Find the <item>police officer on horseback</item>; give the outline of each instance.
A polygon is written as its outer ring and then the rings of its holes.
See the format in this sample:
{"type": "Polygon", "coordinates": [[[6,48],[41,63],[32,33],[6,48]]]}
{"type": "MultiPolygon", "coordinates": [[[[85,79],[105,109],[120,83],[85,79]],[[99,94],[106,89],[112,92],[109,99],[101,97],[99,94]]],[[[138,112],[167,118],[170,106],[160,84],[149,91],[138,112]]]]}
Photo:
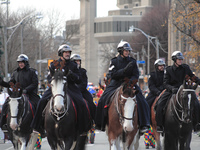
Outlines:
{"type": "Polygon", "coordinates": [[[82,82],[79,84],[76,85],[79,87],[79,88],[81,92],[83,97],[88,103],[90,111],[91,116],[94,121],[94,118],[96,110],[96,105],[94,104],[92,95],[90,93],[86,88],[87,88],[88,80],[87,73],[86,69],[82,68],[81,65],[81,59],[80,55],[76,54],[74,54],[71,56],[71,60],[75,62],[76,63],[77,63],[80,73],[80,74],[82,78],[82,82]]]}
{"type": "MultiPolygon", "coordinates": [[[[188,75],[195,80],[193,81],[197,83],[200,79],[193,74],[190,68],[187,64],[182,64],[183,58],[184,60],[183,54],[179,51],[174,51],[171,57],[174,62],[174,64],[173,65],[166,68],[166,72],[164,76],[164,88],[166,88],[166,90],[164,94],[162,95],[158,101],[158,103],[156,111],[157,132],[163,133],[163,120],[164,114],[163,110],[168,100],[171,98],[172,94],[176,94],[180,86],[182,85],[186,75],[188,75]]],[[[200,111],[200,105],[197,99],[195,99],[194,102],[195,102],[194,111],[195,116],[194,120],[195,120],[193,124],[194,124],[194,130],[197,130],[198,128],[199,117],[200,111]]]]}
{"type": "MultiPolygon", "coordinates": [[[[81,93],[79,89],[76,85],[76,84],[80,84],[82,82],[82,78],[81,78],[79,69],[78,68],[76,63],[72,61],[70,61],[70,58],[72,50],[70,46],[66,44],[62,44],[58,49],[58,56],[61,57],[57,60],[60,61],[58,62],[65,61],[65,64],[64,69],[69,69],[69,72],[67,76],[67,80],[68,84],[67,89],[69,96],[72,98],[76,105],[77,111],[77,119],[78,129],[80,134],[89,130],[90,126],[89,128],[88,121],[89,123],[88,111],[87,109],[81,93]]],[[[42,116],[42,113],[44,109],[52,95],[51,88],[51,87],[45,91],[42,97],[39,101],[36,111],[36,113],[32,122],[31,127],[35,130],[32,132],[40,132],[43,136],[44,132],[44,124],[42,116]]],[[[49,70],[50,69],[54,70],[55,68],[54,64],[52,63],[51,62],[49,70]]],[[[51,81],[51,77],[49,74],[48,79],[50,83],[51,81]]]]}
{"type": "MultiPolygon", "coordinates": [[[[11,78],[9,82],[5,82],[0,76],[0,85],[2,85],[4,87],[10,87],[9,83],[11,82],[15,83],[19,82],[21,87],[23,88],[23,94],[26,94],[29,98],[30,102],[34,105],[35,109],[39,100],[39,96],[37,95],[38,87],[38,74],[36,70],[32,68],[30,68],[28,60],[28,56],[24,54],[20,54],[17,59],[18,65],[19,67],[15,70],[14,71],[11,78]]],[[[6,118],[8,103],[8,99],[7,99],[4,104],[2,110],[2,112],[0,125],[1,129],[2,127],[6,122],[6,118]]]]}
{"type": "Polygon", "coordinates": [[[164,75],[165,62],[161,59],[157,59],[154,64],[155,68],[155,72],[151,72],[150,77],[148,81],[148,85],[150,92],[146,98],[147,104],[148,102],[150,109],[156,97],[160,95],[160,94],[164,89],[163,83],[164,75]]]}
{"type": "MultiPolygon", "coordinates": [[[[135,58],[130,57],[130,51],[132,51],[132,49],[129,43],[125,41],[121,41],[118,45],[117,49],[119,54],[118,56],[111,59],[111,61],[109,69],[109,74],[111,78],[111,82],[110,83],[106,88],[103,94],[98,103],[96,114],[95,118],[96,128],[101,130],[103,131],[105,130],[105,126],[107,123],[108,110],[107,106],[109,103],[111,97],[119,86],[124,82],[123,78],[127,77],[132,81],[139,78],[139,73],[135,58]]],[[[138,107],[139,120],[140,128],[140,132],[143,133],[147,131],[150,125],[150,110],[148,105],[143,95],[142,94],[141,90],[138,85],[134,85],[136,86],[134,87],[140,91],[136,96],[138,107]]]]}

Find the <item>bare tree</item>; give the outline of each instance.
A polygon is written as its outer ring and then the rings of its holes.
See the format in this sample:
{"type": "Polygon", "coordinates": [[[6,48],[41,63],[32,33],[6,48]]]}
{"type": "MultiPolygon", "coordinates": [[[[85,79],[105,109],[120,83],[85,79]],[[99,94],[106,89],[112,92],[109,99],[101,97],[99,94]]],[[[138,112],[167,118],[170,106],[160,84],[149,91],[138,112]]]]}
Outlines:
{"type": "MultiPolygon", "coordinates": [[[[160,57],[164,57],[166,61],[167,60],[168,40],[168,19],[169,7],[163,4],[159,4],[161,5],[154,6],[150,12],[145,14],[142,18],[142,19],[139,23],[138,28],[139,28],[145,32],[146,34],[151,36],[156,37],[159,39],[159,42],[162,47],[159,52],[160,57]]],[[[131,44],[134,50],[134,52],[139,52],[140,55],[144,55],[144,53],[142,50],[142,45],[147,51],[147,47],[148,41],[147,37],[142,34],[139,31],[137,35],[137,36],[132,37],[131,42],[131,44]]],[[[155,47],[151,46],[153,45],[151,43],[150,52],[150,63],[153,64],[156,59],[156,52],[155,47]]],[[[152,65],[150,65],[150,70],[154,70],[154,66],[152,65]]],[[[155,42],[153,39],[154,46],[156,46],[155,42]]],[[[145,54],[146,57],[145,57],[147,61],[147,57],[145,54]]],[[[136,29],[135,32],[137,31],[136,29]]]]}

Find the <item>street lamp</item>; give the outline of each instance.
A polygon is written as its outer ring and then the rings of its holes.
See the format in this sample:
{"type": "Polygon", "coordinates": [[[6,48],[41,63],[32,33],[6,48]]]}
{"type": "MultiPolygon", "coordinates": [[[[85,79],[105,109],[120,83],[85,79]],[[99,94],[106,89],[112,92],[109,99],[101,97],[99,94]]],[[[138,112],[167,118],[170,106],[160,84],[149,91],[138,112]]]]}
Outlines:
{"type": "Polygon", "coordinates": [[[129,27],[129,32],[134,32],[132,31],[136,30],[140,31],[144,36],[145,34],[145,36],[148,40],[148,61],[147,65],[148,63],[147,70],[148,68],[147,73],[148,74],[150,74],[150,42],[151,42],[155,49],[154,43],[153,45],[152,39],[155,39],[156,41],[156,55],[158,60],[159,56],[159,51],[158,42],[158,38],[156,37],[151,36],[147,34],[142,30],[138,28],[135,28],[133,25],[129,27]]]}
{"type": "Polygon", "coordinates": [[[7,58],[8,60],[7,53],[7,45],[15,31],[16,31],[23,21],[28,18],[31,17],[32,14],[28,14],[30,15],[25,16],[20,22],[15,25],[10,27],[6,27],[5,25],[4,30],[4,42],[5,56],[5,80],[8,81],[8,65],[7,58]],[[13,29],[13,30],[10,36],[7,38],[7,30],[10,30],[8,29],[13,29]]]}

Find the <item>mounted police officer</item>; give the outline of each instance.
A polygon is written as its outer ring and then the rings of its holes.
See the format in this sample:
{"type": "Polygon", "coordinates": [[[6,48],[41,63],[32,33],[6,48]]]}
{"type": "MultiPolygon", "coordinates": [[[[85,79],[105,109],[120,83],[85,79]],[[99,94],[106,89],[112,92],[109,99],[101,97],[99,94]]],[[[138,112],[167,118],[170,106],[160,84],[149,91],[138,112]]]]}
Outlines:
{"type": "MultiPolygon", "coordinates": [[[[19,82],[21,87],[23,88],[23,94],[26,94],[29,98],[30,101],[36,109],[39,98],[38,94],[37,96],[38,86],[38,74],[36,70],[32,68],[30,68],[28,60],[28,56],[24,54],[20,54],[17,59],[18,65],[19,67],[15,70],[14,71],[11,78],[9,82],[4,82],[2,78],[0,78],[0,85],[2,85],[4,87],[10,87],[9,83],[11,82],[15,83],[19,82]]],[[[1,121],[0,126],[2,129],[2,127],[6,122],[6,118],[8,103],[8,99],[7,99],[4,104],[2,110],[1,121]]]]}
{"type": "MultiPolygon", "coordinates": [[[[75,84],[80,84],[82,81],[79,70],[77,66],[77,64],[72,61],[70,61],[70,58],[72,50],[71,47],[66,44],[62,44],[58,49],[58,56],[60,56],[61,57],[57,60],[60,61],[58,62],[65,61],[65,64],[64,69],[66,69],[66,68],[70,70],[68,74],[67,79],[68,84],[67,89],[69,96],[72,98],[76,105],[77,111],[77,119],[78,129],[80,134],[89,130],[89,113],[87,109],[81,93],[79,89],[75,84]]],[[[34,130],[35,133],[40,132],[41,134],[45,134],[44,133],[42,113],[45,107],[52,95],[51,88],[51,87],[45,91],[43,95],[38,104],[38,105],[34,119],[31,125],[31,126],[34,130]]],[[[50,69],[54,70],[55,68],[54,64],[52,63],[51,62],[49,70],[50,69]]],[[[51,80],[50,74],[48,77],[49,80],[51,80]]]]}
{"type": "MultiPolygon", "coordinates": [[[[130,51],[132,51],[132,48],[131,48],[129,43],[124,41],[123,41],[119,43],[117,48],[119,55],[111,60],[111,61],[109,69],[109,74],[111,77],[111,81],[109,85],[106,88],[103,94],[98,103],[97,109],[96,112],[95,121],[97,129],[101,129],[103,131],[105,130],[105,126],[107,122],[107,108],[103,108],[109,103],[111,97],[117,88],[125,81],[122,80],[126,77],[127,77],[131,80],[138,79],[139,77],[139,73],[135,58],[130,57],[130,51]]],[[[138,106],[138,110],[140,127],[140,132],[144,133],[145,132],[147,131],[150,125],[150,109],[138,85],[134,85],[136,86],[134,87],[140,91],[136,96],[138,106]]]]}
{"type": "MultiPolygon", "coordinates": [[[[163,116],[164,114],[163,109],[165,106],[168,100],[171,98],[172,94],[176,94],[180,86],[182,85],[186,75],[190,75],[189,76],[194,78],[195,77],[195,82],[198,82],[199,78],[194,75],[191,70],[189,66],[186,64],[182,64],[183,59],[184,59],[183,55],[180,51],[176,51],[172,53],[172,59],[174,62],[174,64],[173,65],[166,68],[166,72],[164,76],[164,88],[166,88],[166,90],[164,94],[162,95],[158,101],[158,103],[156,111],[157,132],[163,132],[163,116]]],[[[195,126],[195,130],[196,130],[199,120],[200,108],[199,103],[197,99],[195,99],[195,111],[195,121],[194,123],[196,127],[195,126]]]]}
{"type": "Polygon", "coordinates": [[[82,78],[82,82],[79,84],[76,85],[79,87],[79,88],[81,92],[83,97],[88,103],[90,111],[91,116],[94,121],[94,118],[96,110],[96,106],[93,101],[93,98],[89,91],[85,88],[87,88],[88,80],[88,78],[86,73],[87,73],[86,69],[82,68],[81,65],[81,59],[80,55],[76,54],[74,54],[71,56],[71,60],[75,62],[76,63],[77,63],[80,73],[80,74],[82,78]]]}
{"type": "Polygon", "coordinates": [[[148,85],[150,92],[146,98],[147,104],[148,102],[150,109],[156,97],[160,95],[160,94],[164,89],[163,83],[164,75],[165,62],[161,59],[157,59],[154,64],[155,68],[155,72],[151,72],[150,77],[148,81],[148,85]]]}

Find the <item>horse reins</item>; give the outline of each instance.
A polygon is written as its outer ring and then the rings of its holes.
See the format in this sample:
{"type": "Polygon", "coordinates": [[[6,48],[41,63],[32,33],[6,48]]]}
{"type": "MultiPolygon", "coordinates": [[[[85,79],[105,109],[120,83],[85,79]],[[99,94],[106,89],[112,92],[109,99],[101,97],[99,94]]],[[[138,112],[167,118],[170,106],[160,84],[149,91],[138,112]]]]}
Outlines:
{"type": "MultiPolygon", "coordinates": [[[[173,99],[172,104],[174,109],[174,113],[175,112],[177,117],[179,121],[184,122],[185,122],[182,115],[182,119],[181,117],[180,117],[177,111],[181,112],[181,114],[183,114],[183,107],[180,103],[178,99],[178,94],[180,90],[180,87],[176,95],[176,100],[181,109],[180,111],[175,105],[175,103],[173,99]]],[[[183,91],[187,91],[186,92],[188,91],[191,92],[195,92],[195,90],[193,89],[183,89],[183,91]]]]}
{"type": "MultiPolygon", "coordinates": [[[[119,119],[121,124],[123,124],[124,120],[123,122],[124,118],[126,120],[134,120],[134,117],[136,109],[134,109],[134,114],[132,118],[128,118],[122,115],[119,110],[118,99],[116,99],[116,109],[120,119],[119,119]]],[[[136,99],[136,96],[132,97],[133,98],[129,97],[127,98],[122,95],[121,94],[121,98],[127,100],[129,98],[135,102],[136,102],[135,97],[136,99]]],[[[120,99],[120,106],[122,106],[122,102],[120,99]]]]}

